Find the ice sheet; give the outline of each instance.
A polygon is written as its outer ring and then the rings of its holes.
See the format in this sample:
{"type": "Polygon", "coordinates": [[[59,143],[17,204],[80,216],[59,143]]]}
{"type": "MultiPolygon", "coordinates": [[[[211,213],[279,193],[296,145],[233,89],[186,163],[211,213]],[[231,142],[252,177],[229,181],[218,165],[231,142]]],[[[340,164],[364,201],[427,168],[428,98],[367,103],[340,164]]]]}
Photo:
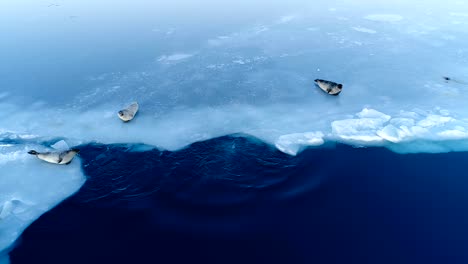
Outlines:
{"type": "MultiPolygon", "coordinates": [[[[393,1],[389,3],[370,1],[224,1],[219,3],[210,1],[168,3],[143,1],[90,1],[61,2],[51,6],[49,2],[26,0],[0,3],[0,32],[9,37],[0,41],[0,56],[5,63],[0,65],[0,219],[0,252],[11,244],[29,223],[78,189],[84,181],[77,158],[69,167],[42,163],[25,152],[33,147],[50,147],[59,140],[65,140],[68,146],[97,141],[103,143],[139,143],[133,151],[144,151],[152,146],[172,150],[181,148],[191,143],[233,133],[247,133],[269,142],[285,153],[295,155],[307,146],[319,146],[330,140],[358,146],[383,146],[398,152],[439,152],[468,150],[468,48],[468,4],[463,1],[393,1]],[[335,98],[327,95],[312,84],[317,77],[344,84],[343,92],[335,98]],[[138,101],[141,109],[133,121],[125,124],[118,119],[117,111],[132,101],[138,101]]],[[[56,148],[65,148],[64,143],[57,143],[56,148]]]]}

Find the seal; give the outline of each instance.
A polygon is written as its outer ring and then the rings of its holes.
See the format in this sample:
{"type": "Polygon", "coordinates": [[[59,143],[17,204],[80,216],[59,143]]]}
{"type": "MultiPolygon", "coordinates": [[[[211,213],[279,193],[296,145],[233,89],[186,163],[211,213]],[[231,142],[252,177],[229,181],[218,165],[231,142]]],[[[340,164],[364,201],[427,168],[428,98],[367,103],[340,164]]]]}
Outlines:
{"type": "Polygon", "coordinates": [[[139,108],[139,106],[137,102],[133,102],[133,103],[128,106],[128,107],[124,109],[119,111],[118,114],[119,117],[122,121],[127,122],[133,119],[137,112],[139,108]]]}
{"type": "Polygon", "coordinates": [[[343,85],[330,81],[320,79],[316,79],[315,82],[317,86],[325,92],[331,95],[337,96],[342,90],[343,85]]]}
{"type": "Polygon", "coordinates": [[[468,85],[468,83],[467,83],[463,81],[451,78],[452,77],[443,76],[442,78],[444,79],[446,83],[454,83],[464,85],[468,85]]]}
{"type": "Polygon", "coordinates": [[[27,154],[35,155],[37,158],[50,163],[58,164],[62,165],[66,165],[70,164],[72,160],[77,153],[79,153],[79,149],[72,149],[68,150],[59,152],[45,152],[41,153],[34,150],[30,150],[27,154]]]}

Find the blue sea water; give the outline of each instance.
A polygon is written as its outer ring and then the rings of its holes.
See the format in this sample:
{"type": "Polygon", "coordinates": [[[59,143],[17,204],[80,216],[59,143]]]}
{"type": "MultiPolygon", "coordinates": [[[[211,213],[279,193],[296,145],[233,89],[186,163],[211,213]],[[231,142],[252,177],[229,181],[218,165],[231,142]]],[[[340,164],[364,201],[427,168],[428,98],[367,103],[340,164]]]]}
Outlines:
{"type": "Polygon", "coordinates": [[[271,263],[468,263],[467,184],[465,165],[468,159],[468,2],[454,0],[402,1],[339,0],[323,1],[209,1],[85,0],[75,1],[14,0],[0,2],[0,263],[271,263]],[[30,150],[59,151],[74,147],[82,151],[67,167],[45,163],[26,153],[30,150]],[[341,82],[344,88],[340,96],[329,96],[314,85],[315,78],[341,82]],[[117,118],[118,111],[135,100],[141,107],[134,120],[126,124],[117,118]]]}
{"type": "Polygon", "coordinates": [[[356,148],[340,145],[317,149],[308,149],[293,158],[254,138],[232,135],[196,143],[176,152],[162,151],[155,149],[142,152],[128,152],[132,146],[94,144],[82,146],[82,165],[88,180],[78,192],[38,219],[24,232],[18,245],[10,254],[12,263],[127,263],[183,263],[187,262],[210,263],[462,263],[468,262],[467,192],[468,182],[465,171],[468,153],[424,154],[397,154],[382,148],[356,148]]]}

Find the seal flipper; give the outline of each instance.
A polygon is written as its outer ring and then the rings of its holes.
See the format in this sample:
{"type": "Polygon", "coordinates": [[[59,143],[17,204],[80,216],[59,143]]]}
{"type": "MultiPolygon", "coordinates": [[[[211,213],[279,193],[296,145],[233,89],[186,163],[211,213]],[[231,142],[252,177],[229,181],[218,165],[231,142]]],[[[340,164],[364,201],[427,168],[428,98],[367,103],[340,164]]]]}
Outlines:
{"type": "Polygon", "coordinates": [[[65,152],[60,153],[58,157],[58,164],[60,164],[68,153],[68,151],[63,151],[65,152]]]}

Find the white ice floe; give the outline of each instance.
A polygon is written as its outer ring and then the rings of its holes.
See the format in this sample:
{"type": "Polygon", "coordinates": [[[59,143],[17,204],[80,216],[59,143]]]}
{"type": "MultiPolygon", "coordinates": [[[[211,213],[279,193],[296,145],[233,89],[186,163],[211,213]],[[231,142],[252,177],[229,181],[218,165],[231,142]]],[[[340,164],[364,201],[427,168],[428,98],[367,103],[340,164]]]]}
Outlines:
{"type": "Polygon", "coordinates": [[[362,144],[372,144],[379,143],[384,140],[376,134],[376,130],[382,128],[385,123],[390,119],[390,116],[384,114],[372,109],[365,109],[356,115],[359,118],[354,118],[334,121],[331,123],[332,131],[332,135],[338,139],[346,142],[362,144]]]}
{"type": "Polygon", "coordinates": [[[308,146],[315,146],[323,144],[326,141],[336,141],[356,146],[383,146],[398,152],[404,153],[415,152],[437,152],[460,151],[466,150],[468,143],[468,123],[451,117],[433,114],[422,116],[415,113],[402,112],[399,116],[393,117],[372,109],[365,108],[351,118],[331,121],[331,133],[316,132],[296,133],[279,136],[275,144],[279,150],[291,155],[295,155],[302,149],[308,146]],[[414,118],[407,118],[411,116],[414,118]]]}
{"type": "Polygon", "coordinates": [[[296,155],[301,149],[301,148],[313,146],[319,146],[324,144],[324,134],[321,132],[308,132],[304,133],[296,133],[284,135],[280,136],[276,142],[275,141],[275,146],[281,151],[288,154],[292,155],[296,155]]]}

